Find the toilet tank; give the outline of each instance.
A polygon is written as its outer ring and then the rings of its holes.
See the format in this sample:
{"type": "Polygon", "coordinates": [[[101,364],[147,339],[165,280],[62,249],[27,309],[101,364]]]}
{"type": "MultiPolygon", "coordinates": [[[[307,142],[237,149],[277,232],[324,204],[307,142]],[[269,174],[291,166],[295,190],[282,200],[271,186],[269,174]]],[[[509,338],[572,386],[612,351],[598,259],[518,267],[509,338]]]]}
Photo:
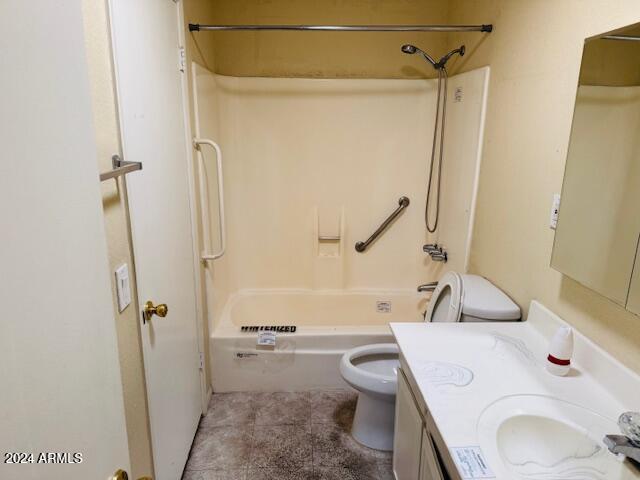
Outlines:
{"type": "Polygon", "coordinates": [[[460,320],[462,322],[505,321],[519,321],[521,318],[521,311],[518,305],[512,300],[501,290],[483,277],[476,275],[465,274],[461,275],[462,283],[462,310],[460,320]]]}

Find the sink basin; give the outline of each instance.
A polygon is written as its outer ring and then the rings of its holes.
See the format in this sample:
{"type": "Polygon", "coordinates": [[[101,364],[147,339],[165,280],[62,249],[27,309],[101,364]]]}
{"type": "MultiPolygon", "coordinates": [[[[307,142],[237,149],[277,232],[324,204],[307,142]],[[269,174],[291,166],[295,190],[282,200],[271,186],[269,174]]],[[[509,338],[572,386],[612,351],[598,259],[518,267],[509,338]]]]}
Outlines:
{"type": "Polygon", "coordinates": [[[485,409],[479,419],[477,428],[480,445],[491,467],[500,478],[521,479],[619,480],[640,479],[640,473],[633,467],[609,452],[602,442],[604,435],[619,432],[616,421],[605,417],[591,410],[553,397],[538,395],[514,395],[501,398],[485,409]]]}

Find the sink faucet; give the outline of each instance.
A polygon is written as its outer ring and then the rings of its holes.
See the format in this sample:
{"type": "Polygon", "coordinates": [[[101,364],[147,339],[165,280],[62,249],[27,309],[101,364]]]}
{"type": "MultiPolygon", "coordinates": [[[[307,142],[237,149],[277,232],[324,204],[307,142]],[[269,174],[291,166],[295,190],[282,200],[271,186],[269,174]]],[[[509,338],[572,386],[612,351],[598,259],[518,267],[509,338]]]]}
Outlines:
{"type": "Polygon", "coordinates": [[[615,454],[621,454],[631,459],[640,464],[640,413],[636,412],[625,412],[619,418],[618,423],[623,435],[606,435],[603,441],[610,451],[615,454]]]}

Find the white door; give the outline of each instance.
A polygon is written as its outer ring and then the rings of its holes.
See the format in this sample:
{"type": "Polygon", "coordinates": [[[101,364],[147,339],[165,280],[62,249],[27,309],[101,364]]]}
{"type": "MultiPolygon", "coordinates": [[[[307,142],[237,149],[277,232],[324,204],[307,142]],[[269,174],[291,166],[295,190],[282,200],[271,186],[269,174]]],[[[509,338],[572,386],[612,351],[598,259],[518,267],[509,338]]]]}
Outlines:
{"type": "Polygon", "coordinates": [[[85,51],[80,0],[50,1],[3,0],[0,5],[0,64],[6,67],[0,77],[0,145],[0,306],[0,479],[107,479],[118,469],[129,470],[129,459],[115,327],[100,190],[98,164],[85,51]],[[37,463],[41,459],[64,464],[37,463]],[[60,454],[53,457],[39,455],[48,452],[60,454]]]}
{"type": "Polygon", "coordinates": [[[170,0],[110,0],[117,91],[124,158],[143,162],[143,170],[127,180],[139,301],[143,306],[146,301],[168,305],[168,315],[163,318],[156,316],[142,326],[142,334],[154,462],[157,480],[177,480],[182,473],[201,413],[201,394],[196,322],[196,298],[189,185],[189,167],[181,72],[179,68],[179,10],[182,6],[170,0]]]}

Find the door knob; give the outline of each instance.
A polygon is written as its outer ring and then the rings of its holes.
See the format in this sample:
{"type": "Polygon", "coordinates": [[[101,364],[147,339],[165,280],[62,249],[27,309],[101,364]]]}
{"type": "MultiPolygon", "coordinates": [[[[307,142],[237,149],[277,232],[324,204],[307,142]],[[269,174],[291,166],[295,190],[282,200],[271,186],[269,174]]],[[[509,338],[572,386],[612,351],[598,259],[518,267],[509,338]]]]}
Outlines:
{"type": "Polygon", "coordinates": [[[144,306],[143,315],[145,323],[151,320],[151,318],[154,314],[160,317],[165,317],[168,313],[168,308],[166,304],[159,304],[155,307],[152,301],[147,301],[144,306]]]}
{"type": "MultiPolygon", "coordinates": [[[[129,480],[129,478],[127,472],[121,469],[118,469],[110,479],[111,480],[129,480]]],[[[137,480],[152,480],[152,478],[150,477],[141,477],[137,480]]]]}
{"type": "Polygon", "coordinates": [[[111,478],[111,480],[128,480],[128,476],[127,472],[121,469],[118,469],[111,478]]]}

